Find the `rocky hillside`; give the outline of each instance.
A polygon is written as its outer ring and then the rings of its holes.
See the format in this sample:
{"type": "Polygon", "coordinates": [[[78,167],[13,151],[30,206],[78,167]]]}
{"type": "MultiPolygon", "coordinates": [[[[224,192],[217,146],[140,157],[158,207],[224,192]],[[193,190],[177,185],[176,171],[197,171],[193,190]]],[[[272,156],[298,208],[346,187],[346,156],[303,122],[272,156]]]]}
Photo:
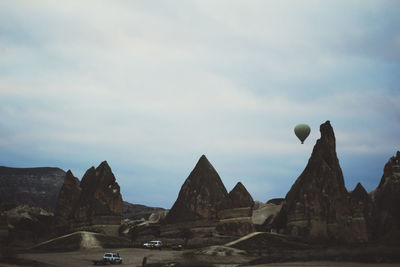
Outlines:
{"type": "Polygon", "coordinates": [[[2,202],[5,209],[9,209],[21,205],[26,205],[40,207],[48,211],[54,211],[59,192],[64,180],[65,172],[58,168],[43,167],[39,168],[20,168],[0,167],[0,202],[2,202]]]}

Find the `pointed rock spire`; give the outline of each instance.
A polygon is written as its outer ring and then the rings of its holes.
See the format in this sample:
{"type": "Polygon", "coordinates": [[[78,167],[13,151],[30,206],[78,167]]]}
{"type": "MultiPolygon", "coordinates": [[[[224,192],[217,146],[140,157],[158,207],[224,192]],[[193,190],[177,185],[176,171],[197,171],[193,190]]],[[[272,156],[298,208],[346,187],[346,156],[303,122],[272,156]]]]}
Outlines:
{"type": "Polygon", "coordinates": [[[234,188],[229,192],[229,196],[231,200],[231,207],[234,208],[249,207],[253,207],[254,205],[254,201],[250,194],[241,182],[238,182],[234,188]]]}
{"type": "Polygon", "coordinates": [[[64,180],[64,184],[62,185],[71,185],[76,187],[79,186],[80,183],[78,179],[75,177],[74,176],[71,170],[68,170],[65,175],[64,180]]]}
{"type": "Polygon", "coordinates": [[[122,216],[122,197],[120,193],[120,188],[111,169],[106,161],[103,161],[96,169],[92,167],[86,171],[80,184],[82,191],[79,201],[77,210],[75,211],[74,216],[77,221],[89,221],[96,216],[122,216]]]}
{"type": "Polygon", "coordinates": [[[371,197],[359,182],[354,189],[350,194],[350,201],[352,217],[351,232],[353,237],[353,241],[358,242],[365,242],[369,241],[372,235],[372,223],[373,219],[372,215],[373,209],[373,205],[371,197]]]}
{"type": "Polygon", "coordinates": [[[361,184],[362,183],[357,183],[356,187],[354,189],[350,194],[352,199],[362,200],[369,199],[371,198],[365,189],[361,184]]]}
{"type": "Polygon", "coordinates": [[[312,154],[305,169],[295,182],[286,196],[284,205],[276,221],[279,228],[286,228],[286,231],[295,236],[300,236],[311,239],[323,239],[327,240],[338,239],[346,239],[345,226],[348,218],[351,214],[350,208],[348,204],[348,193],[345,187],[342,171],[336,154],[335,137],[332,126],[328,120],[320,126],[321,138],[317,140],[316,144],[313,149],[312,154]]]}
{"type": "Polygon", "coordinates": [[[69,169],[64,178],[64,183],[62,186],[57,200],[55,212],[55,228],[56,232],[61,233],[69,231],[71,225],[70,221],[73,212],[76,207],[80,197],[81,192],[80,183],[79,181],[73,174],[69,169]]]}
{"type": "Polygon", "coordinates": [[[218,211],[228,207],[230,201],[226,189],[221,180],[218,174],[207,158],[203,154],[200,158],[196,165],[182,186],[177,199],[170,211],[165,219],[165,223],[173,223],[185,221],[198,220],[204,219],[205,220],[216,219],[218,216],[218,211]]]}

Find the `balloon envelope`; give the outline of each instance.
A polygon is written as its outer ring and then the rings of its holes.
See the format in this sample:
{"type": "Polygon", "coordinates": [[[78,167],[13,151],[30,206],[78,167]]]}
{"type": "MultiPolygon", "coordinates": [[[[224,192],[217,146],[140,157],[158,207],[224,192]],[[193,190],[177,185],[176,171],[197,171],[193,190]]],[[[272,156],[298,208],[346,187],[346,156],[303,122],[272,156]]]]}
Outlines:
{"type": "Polygon", "coordinates": [[[306,124],[299,124],[295,126],[294,131],[297,137],[298,137],[302,144],[303,144],[304,140],[309,136],[311,130],[309,126],[306,124]]]}

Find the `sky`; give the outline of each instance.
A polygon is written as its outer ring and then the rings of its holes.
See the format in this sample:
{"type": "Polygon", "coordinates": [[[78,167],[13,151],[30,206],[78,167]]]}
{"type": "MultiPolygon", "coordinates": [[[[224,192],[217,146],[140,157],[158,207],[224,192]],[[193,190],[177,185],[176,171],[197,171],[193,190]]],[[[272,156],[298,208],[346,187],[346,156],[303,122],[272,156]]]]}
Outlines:
{"type": "Polygon", "coordinates": [[[320,137],[319,126],[329,119],[335,132],[337,153],[347,189],[352,190],[359,181],[369,191],[374,190],[380,181],[385,163],[400,147],[400,1],[268,1],[260,0],[238,1],[234,0],[164,1],[0,1],[0,166],[29,167],[51,166],[70,170],[80,179],[86,170],[107,160],[120,186],[123,199],[132,203],[170,208],[176,199],[181,186],[201,156],[205,154],[219,174],[229,192],[240,180],[255,200],[266,202],[270,198],[284,197],[307,163],[316,140],[320,137]],[[311,134],[302,146],[292,130],[299,123],[307,123],[311,128],[311,134]]]}

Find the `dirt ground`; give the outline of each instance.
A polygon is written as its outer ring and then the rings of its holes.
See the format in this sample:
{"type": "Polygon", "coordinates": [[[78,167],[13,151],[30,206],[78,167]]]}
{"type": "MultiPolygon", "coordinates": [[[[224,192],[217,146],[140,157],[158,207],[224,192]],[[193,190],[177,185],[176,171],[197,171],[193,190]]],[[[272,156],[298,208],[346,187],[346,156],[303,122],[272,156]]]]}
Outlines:
{"type": "Polygon", "coordinates": [[[42,262],[50,265],[64,267],[62,266],[75,267],[93,265],[92,260],[100,260],[105,252],[118,252],[123,259],[123,266],[141,266],[144,257],[147,257],[147,263],[164,262],[174,261],[175,258],[183,253],[179,251],[167,250],[150,250],[134,248],[108,249],[95,248],[91,249],[83,249],[78,251],[54,253],[35,253],[19,254],[20,258],[42,262]]]}
{"type": "MultiPolygon", "coordinates": [[[[100,260],[105,252],[118,252],[123,258],[123,264],[120,266],[141,266],[144,257],[147,257],[147,264],[164,262],[162,263],[175,262],[186,263],[190,265],[197,262],[207,262],[207,265],[223,267],[250,266],[245,264],[255,257],[243,256],[220,256],[194,255],[187,250],[183,251],[163,250],[151,250],[135,248],[126,248],[111,250],[96,248],[84,249],[72,252],[54,253],[29,253],[19,254],[19,258],[28,261],[35,261],[45,263],[42,265],[39,264],[35,266],[69,266],[67,267],[94,266],[91,260],[100,260]]],[[[313,262],[293,262],[252,265],[256,267],[267,266],[283,266],[287,267],[300,266],[326,266],[359,267],[363,266],[380,267],[386,267],[400,266],[393,264],[368,264],[362,263],[340,262],[317,261],[313,262]]],[[[4,264],[0,262],[1,267],[21,266],[22,265],[4,264]]]]}
{"type": "MultiPolygon", "coordinates": [[[[355,263],[349,262],[337,262],[321,261],[317,261],[315,262],[295,262],[279,263],[275,263],[259,265],[251,265],[251,266],[252,267],[269,267],[273,266],[286,267],[309,266],[314,267],[391,267],[400,266],[397,264],[385,264],[381,263],[377,264],[355,263]]],[[[246,266],[246,267],[250,267],[250,266],[246,266]]]]}

